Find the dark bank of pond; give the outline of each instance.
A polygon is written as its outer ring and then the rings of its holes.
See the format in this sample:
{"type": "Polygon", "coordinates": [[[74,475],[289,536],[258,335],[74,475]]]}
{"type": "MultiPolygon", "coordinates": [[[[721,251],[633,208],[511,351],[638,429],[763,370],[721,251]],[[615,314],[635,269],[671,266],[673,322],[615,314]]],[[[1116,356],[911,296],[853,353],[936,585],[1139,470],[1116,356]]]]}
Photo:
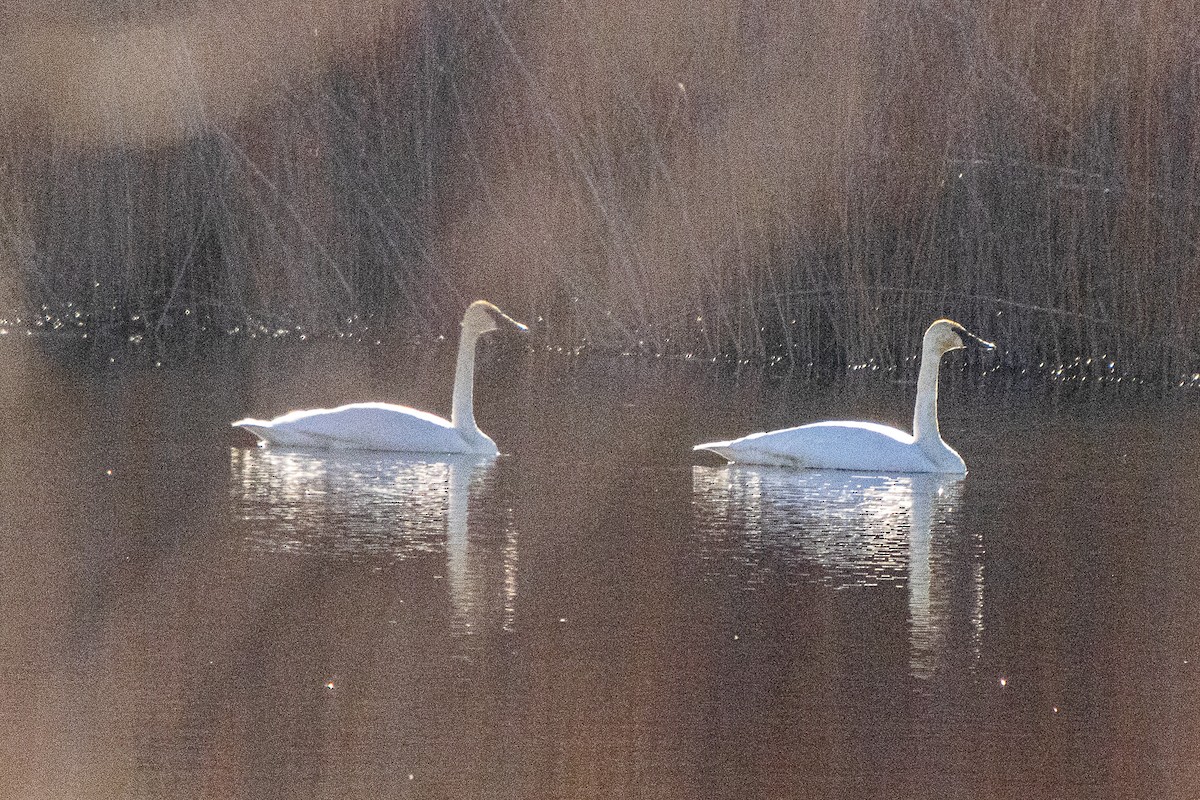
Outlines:
{"type": "Polygon", "coordinates": [[[177,358],[108,358],[0,340],[0,602],[0,670],[7,688],[0,703],[3,797],[712,797],[1195,797],[1200,786],[1200,484],[1200,403],[1193,392],[1053,389],[961,378],[950,356],[942,394],[942,430],[971,468],[965,480],[727,467],[689,450],[694,442],[834,416],[909,425],[914,387],[908,378],[870,371],[835,382],[648,360],[533,357],[503,342],[480,353],[476,415],[505,453],[493,462],[247,449],[227,424],[238,417],[373,398],[448,413],[453,350],[239,342],[177,358]]]}

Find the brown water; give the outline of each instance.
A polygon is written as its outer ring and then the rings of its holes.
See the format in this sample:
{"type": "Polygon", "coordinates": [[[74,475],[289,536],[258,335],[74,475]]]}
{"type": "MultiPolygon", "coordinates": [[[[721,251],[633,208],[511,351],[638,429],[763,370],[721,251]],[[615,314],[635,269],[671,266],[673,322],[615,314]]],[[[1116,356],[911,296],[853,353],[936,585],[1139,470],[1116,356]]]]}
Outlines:
{"type": "Polygon", "coordinates": [[[359,345],[238,346],[154,365],[47,354],[33,342],[0,340],[0,428],[5,444],[0,477],[0,798],[1101,798],[1200,797],[1200,406],[1194,395],[1024,391],[945,379],[942,428],[972,467],[965,481],[721,467],[688,451],[695,441],[847,413],[905,424],[914,387],[875,373],[829,387],[755,373],[622,361],[537,361],[501,345],[480,358],[479,419],[507,454],[492,463],[415,461],[383,455],[293,453],[243,448],[226,424],[238,416],[361,399],[386,399],[447,412],[452,352],[394,353],[359,345]]]}

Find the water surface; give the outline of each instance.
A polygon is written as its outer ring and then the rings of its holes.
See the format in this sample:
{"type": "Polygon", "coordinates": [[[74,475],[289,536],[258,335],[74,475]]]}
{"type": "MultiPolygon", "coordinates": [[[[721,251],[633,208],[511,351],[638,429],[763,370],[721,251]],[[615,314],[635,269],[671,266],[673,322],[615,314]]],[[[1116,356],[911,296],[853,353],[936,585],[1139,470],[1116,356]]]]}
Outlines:
{"type": "Polygon", "coordinates": [[[233,346],[163,362],[134,357],[121,364],[28,341],[0,341],[4,451],[0,484],[0,668],[5,690],[0,705],[0,796],[19,798],[452,798],[1193,797],[1200,793],[1200,462],[1200,407],[1192,394],[1062,391],[945,379],[943,431],[972,467],[965,480],[727,467],[688,449],[699,441],[846,413],[904,425],[911,414],[912,382],[874,373],[830,385],[787,376],[627,360],[542,359],[499,344],[481,353],[477,416],[506,454],[493,462],[420,460],[383,454],[303,453],[245,448],[227,421],[299,407],[380,398],[447,413],[453,354],[351,346],[233,346]]]}

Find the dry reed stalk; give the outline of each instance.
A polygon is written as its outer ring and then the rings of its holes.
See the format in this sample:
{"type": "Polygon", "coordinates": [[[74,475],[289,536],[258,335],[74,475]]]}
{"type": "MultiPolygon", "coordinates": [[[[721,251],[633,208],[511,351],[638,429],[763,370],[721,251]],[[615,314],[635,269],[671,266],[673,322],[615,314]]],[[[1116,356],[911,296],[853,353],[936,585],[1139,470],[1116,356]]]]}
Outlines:
{"type": "MultiPolygon", "coordinates": [[[[1200,165],[1199,75],[1191,68],[1200,23],[1184,3],[1145,4],[1119,9],[1093,0],[980,6],[954,0],[884,4],[850,0],[635,4],[566,2],[553,8],[468,2],[356,11],[316,46],[278,16],[279,3],[247,6],[245,20],[281,25],[296,54],[266,48],[249,59],[265,69],[261,87],[246,83],[247,71],[189,69],[212,54],[164,60],[181,33],[215,18],[209,11],[155,15],[130,2],[109,26],[119,41],[140,43],[107,88],[127,87],[140,66],[185,89],[178,109],[142,119],[130,97],[68,120],[78,101],[42,115],[22,95],[5,107],[4,184],[0,185],[0,264],[7,265],[13,305],[83,308],[94,324],[169,330],[193,315],[221,328],[242,328],[257,319],[317,331],[362,324],[446,326],[470,297],[487,296],[514,307],[556,344],[798,364],[906,364],[928,319],[946,313],[1004,343],[1012,366],[1100,362],[1165,383],[1200,370],[1200,269],[1195,241],[1200,165]]],[[[0,67],[12,78],[30,70],[31,32],[0,67]]],[[[112,48],[96,47],[97,70],[112,48]]]]}

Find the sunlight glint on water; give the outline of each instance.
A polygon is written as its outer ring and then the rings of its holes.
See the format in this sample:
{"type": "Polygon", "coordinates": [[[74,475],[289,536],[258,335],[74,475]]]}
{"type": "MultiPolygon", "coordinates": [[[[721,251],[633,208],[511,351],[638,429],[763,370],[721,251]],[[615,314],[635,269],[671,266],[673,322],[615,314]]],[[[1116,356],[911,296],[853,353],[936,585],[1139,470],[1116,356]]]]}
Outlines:
{"type": "MultiPolygon", "coordinates": [[[[432,554],[445,555],[445,574],[454,608],[453,630],[469,634],[478,623],[487,590],[480,580],[485,568],[479,562],[479,543],[472,549],[469,524],[473,495],[478,506],[496,467],[494,460],[469,456],[431,456],[346,451],[310,452],[263,448],[230,448],[232,499],[241,519],[259,530],[266,525],[270,536],[252,535],[247,542],[252,549],[321,557],[365,558],[383,556],[393,559],[432,554]]],[[[505,529],[502,589],[504,628],[510,631],[517,589],[516,532],[510,523],[505,529]]]]}
{"type": "Polygon", "coordinates": [[[778,559],[796,565],[798,578],[836,588],[873,587],[894,583],[907,585],[912,675],[920,679],[934,676],[950,616],[956,613],[945,585],[965,572],[973,578],[970,593],[978,605],[971,610],[972,650],[978,659],[982,628],[982,548],[970,553],[967,568],[951,560],[964,550],[951,512],[961,496],[961,478],[926,475],[876,476],[834,471],[796,471],[742,465],[693,468],[696,511],[696,533],[713,569],[723,569],[731,556],[760,573],[771,569],[770,561],[778,559]]]}

